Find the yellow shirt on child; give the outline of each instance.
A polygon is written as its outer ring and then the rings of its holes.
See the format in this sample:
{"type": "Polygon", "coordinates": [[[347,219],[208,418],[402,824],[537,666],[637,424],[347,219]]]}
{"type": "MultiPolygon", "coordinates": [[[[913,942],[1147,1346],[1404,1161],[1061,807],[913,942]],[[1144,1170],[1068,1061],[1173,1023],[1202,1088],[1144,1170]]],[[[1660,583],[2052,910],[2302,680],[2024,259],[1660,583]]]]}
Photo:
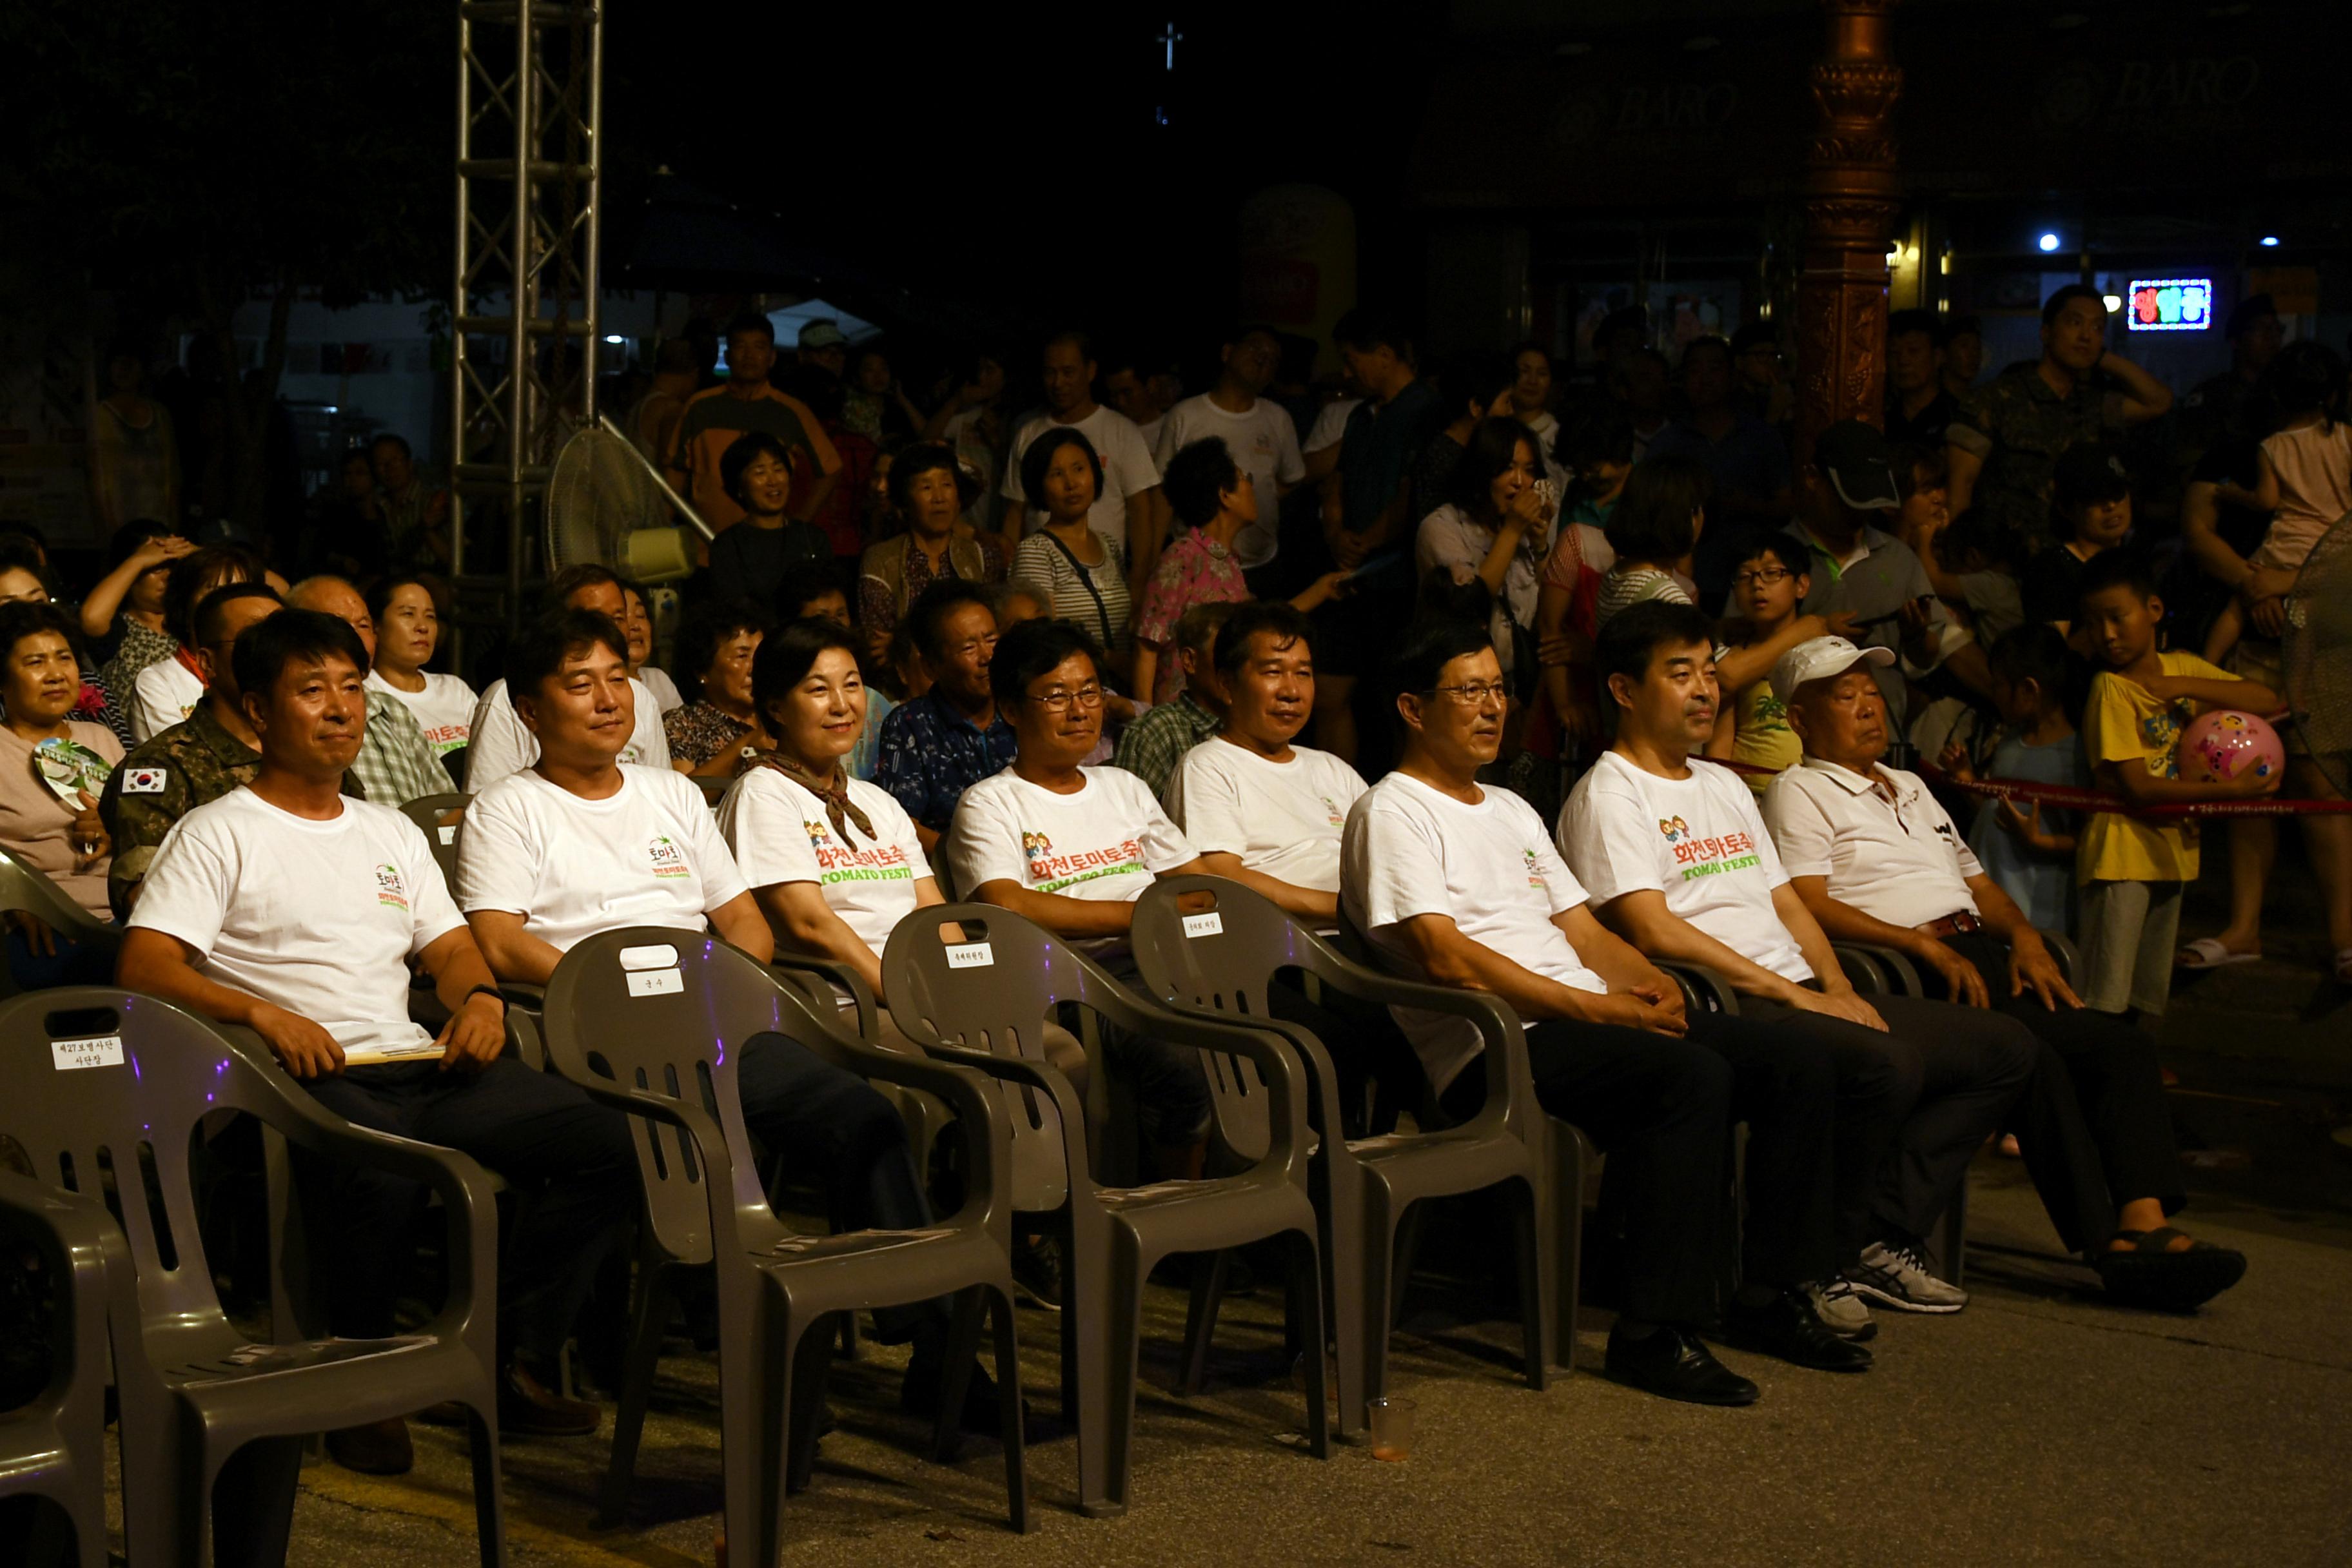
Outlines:
{"type": "MultiPolygon", "coordinates": [[[[2184,699],[2163,702],[2137,682],[2111,671],[2101,671],[2092,681],[2081,732],[2092,769],[2107,763],[2144,766],[2151,775],[2179,777],[2178,744],[2180,732],[2197,714],[2197,703],[2184,699]]],[[[2192,819],[2157,823],[2115,812],[2092,813],[2078,843],[2077,881],[2187,881],[2195,879],[2200,868],[2198,826],[2192,819]]],[[[2158,655],[2163,675],[2224,680],[2240,679],[2193,654],[2165,650],[2158,655]]]]}
{"type": "Polygon", "coordinates": [[[1748,773],[1741,776],[1759,799],[1778,773],[1798,764],[1802,759],[1802,745],[1788,723],[1785,706],[1773,695],[1769,680],[1759,679],[1738,693],[1735,699],[1736,730],[1731,760],[1772,770],[1772,773],[1748,773]]]}

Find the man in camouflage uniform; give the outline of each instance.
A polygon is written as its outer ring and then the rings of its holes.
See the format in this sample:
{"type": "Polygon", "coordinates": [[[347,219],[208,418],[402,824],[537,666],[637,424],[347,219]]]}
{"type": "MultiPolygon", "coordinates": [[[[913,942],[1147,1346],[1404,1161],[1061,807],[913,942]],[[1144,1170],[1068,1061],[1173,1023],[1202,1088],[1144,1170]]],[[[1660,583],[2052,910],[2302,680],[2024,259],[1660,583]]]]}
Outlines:
{"type": "Polygon", "coordinates": [[[164,730],[126,755],[109,778],[100,803],[100,815],[115,847],[109,875],[109,900],[118,921],[127,919],[138,888],[165,836],[184,814],[253,780],[261,763],[255,733],[242,711],[229,657],[237,634],[282,608],[275,591],[261,584],[235,584],[216,589],[199,605],[194,625],[201,645],[194,651],[208,683],[206,694],[187,719],[164,730]]]}
{"type": "Polygon", "coordinates": [[[1973,508],[1983,512],[1996,529],[2034,552],[2055,542],[2050,518],[2051,480],[2055,461],[2070,447],[2162,416],[2172,405],[2171,391],[2139,367],[2106,350],[2104,340],[2107,311],[2098,290],[2077,283],[2056,290],[2042,308],[2042,356],[2034,365],[2007,371],[1964,399],[1946,434],[1950,510],[1955,517],[1973,508]],[[2103,374],[2116,389],[2105,391],[2095,378],[2103,374]]]}

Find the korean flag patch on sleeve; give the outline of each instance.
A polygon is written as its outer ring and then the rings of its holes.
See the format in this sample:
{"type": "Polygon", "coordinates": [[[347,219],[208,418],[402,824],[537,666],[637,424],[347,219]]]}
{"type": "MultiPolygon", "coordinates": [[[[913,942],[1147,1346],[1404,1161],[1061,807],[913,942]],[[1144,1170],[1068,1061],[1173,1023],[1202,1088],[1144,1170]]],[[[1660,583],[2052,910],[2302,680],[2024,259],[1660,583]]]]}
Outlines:
{"type": "Polygon", "coordinates": [[[122,793],[128,795],[159,794],[164,791],[168,775],[166,768],[150,766],[124,769],[122,776],[122,793]]]}

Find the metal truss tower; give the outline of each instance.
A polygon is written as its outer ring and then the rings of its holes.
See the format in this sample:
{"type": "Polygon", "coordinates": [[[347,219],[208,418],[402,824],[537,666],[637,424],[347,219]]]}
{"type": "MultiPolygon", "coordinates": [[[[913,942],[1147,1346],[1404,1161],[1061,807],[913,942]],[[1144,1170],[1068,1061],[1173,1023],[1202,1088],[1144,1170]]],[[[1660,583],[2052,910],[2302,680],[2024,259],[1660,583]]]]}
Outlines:
{"type": "Polygon", "coordinates": [[[600,6],[583,0],[461,0],[459,16],[456,255],[450,359],[453,471],[450,567],[458,593],[458,626],[515,626],[521,613],[524,585],[535,569],[539,505],[555,452],[572,431],[594,424],[600,299],[598,282],[602,52],[600,6]]]}

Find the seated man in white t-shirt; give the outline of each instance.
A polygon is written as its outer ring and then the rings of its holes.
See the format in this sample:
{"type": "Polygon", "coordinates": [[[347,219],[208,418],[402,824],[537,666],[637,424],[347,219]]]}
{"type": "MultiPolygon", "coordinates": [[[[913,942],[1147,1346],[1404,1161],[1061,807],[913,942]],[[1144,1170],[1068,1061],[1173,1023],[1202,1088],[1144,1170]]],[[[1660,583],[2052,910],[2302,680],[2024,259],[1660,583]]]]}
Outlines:
{"type": "MultiPolygon", "coordinates": [[[[697,934],[707,929],[763,964],[773,956],[773,937],[695,783],[674,770],[622,763],[641,689],[627,674],[625,636],[610,617],[576,609],[541,619],[509,647],[506,678],[517,714],[536,741],[536,762],[474,797],[458,853],[458,900],[491,967],[502,980],[544,986],[569,947],[599,932],[630,925],[665,926],[697,934]]],[[[745,1042],[735,1072],[744,1125],[762,1145],[824,1183],[833,1220],[844,1229],[915,1229],[931,1220],[898,1116],[869,1084],[780,1033],[745,1042]]],[[[886,1342],[916,1342],[901,1400],[924,1414],[936,1405],[949,1314],[943,1302],[880,1309],[876,1328],[886,1342]]],[[[982,1378],[966,1413],[972,1421],[996,1419],[992,1390],[982,1378]]]]}
{"type": "MultiPolygon", "coordinates": [[[[1337,926],[1342,832],[1347,812],[1368,787],[1351,765],[1328,752],[1293,744],[1315,709],[1314,622],[1304,613],[1286,603],[1253,601],[1235,606],[1220,629],[1201,679],[1213,685],[1225,708],[1221,730],[1181,757],[1165,792],[1169,812],[1213,874],[1242,882],[1319,931],[1337,926]]],[[[1276,1016],[1313,1031],[1332,1055],[1350,1137],[1372,1129],[1363,1117],[1366,1077],[1379,1081],[1390,1107],[1415,1104],[1423,1080],[1417,1059],[1385,1010],[1327,992],[1321,1005],[1278,980],[1268,997],[1276,1016]]],[[[1384,1131],[1391,1118],[1374,1117],[1384,1131]]]]}
{"type": "MultiPolygon", "coordinates": [[[[1559,822],[1558,843],[1605,922],[1645,953],[1708,966],[1740,994],[1741,1015],[1828,1047],[1838,1065],[1840,1236],[1849,1258],[1825,1299],[1832,1325],[1856,1331],[1869,1321],[1861,1296],[1906,1311],[1952,1312],[1965,1305],[1966,1293],[1927,1270],[1924,1239],[1956,1195],[1970,1159],[2028,1082],[2037,1054],[2032,1036],[2012,1018],[1910,997],[1856,995],[1819,925],[1784,872],[1749,789],[1737,774],[1697,755],[1713,727],[1718,701],[1710,622],[1692,605],[1653,600],[1629,608],[1601,626],[1594,657],[1618,715],[1617,742],[1579,782],[1559,822]]],[[[1856,661],[1892,659],[1885,650],[1857,650],[1856,661]]]]}
{"type": "MultiPolygon", "coordinates": [[[[486,688],[471,718],[466,763],[466,790],[477,795],[508,775],[531,765],[538,754],[536,739],[518,715],[502,679],[486,688]]],[[[621,579],[605,567],[584,563],[560,571],[550,582],[546,602],[551,615],[560,610],[585,611],[604,616],[624,626],[628,604],[621,579]]],[[[658,702],[641,679],[632,676],[634,721],[620,755],[624,763],[667,770],[670,760],[658,702]]]]}
{"type": "MultiPolygon", "coordinates": [[[[527,1202],[499,1268],[500,1419],[508,1431],[578,1434],[594,1430],[596,1407],[551,1394],[558,1356],[600,1264],[637,1208],[635,1159],[625,1118],[505,1051],[504,1004],[420,832],[396,811],[338,793],[363,739],[365,655],[354,630],[332,616],[287,609],[247,629],[234,647],[235,677],[262,754],[252,782],[186,814],[165,837],[144,879],[119,961],[119,982],[222,1022],[251,1027],[321,1105],[356,1124],[459,1149],[499,1172],[527,1202]],[[410,963],[430,973],[452,1017],[435,1038],[409,1019],[410,963]]],[[[395,1242],[423,1198],[418,1184],[374,1170],[322,1170],[331,1329],[341,1337],[382,1338],[394,1333],[400,1258],[395,1242]]],[[[407,1468],[408,1436],[398,1419],[329,1436],[330,1451],[352,1467],[384,1474],[407,1468]]]]}
{"type": "Polygon", "coordinates": [[[2246,1268],[2242,1253],[2195,1241],[2166,1222],[2186,1199],[2155,1043],[2123,1018],[2083,1006],[2022,910],[1978,862],[1944,808],[1916,775],[1882,764],[1891,728],[1881,690],[1852,643],[1826,636],[1800,644],[1778,659],[1769,679],[1805,750],[1801,764],[1783,771],[1764,796],[1763,814],[1797,891],[1831,937],[1894,947],[1914,958],[1927,982],[1949,999],[2008,1015],[2034,1033],[2042,1047],[2032,1083],[2007,1121],[2062,1240],[2098,1268],[2110,1298],[2176,1310],[2197,1306],[2236,1283],[2246,1268]]]}
{"type": "MultiPolygon", "coordinates": [[[[1500,748],[1508,689],[1483,625],[1442,619],[1415,628],[1390,668],[1400,729],[1400,764],[1350,808],[1342,847],[1341,900],[1345,916],[1391,964],[1416,980],[1491,993],[1522,1020],[1533,1085],[1544,1111],[1573,1121],[1609,1155],[1608,1178],[1626,1197],[1626,1285],[1605,1362],[1612,1377],[1666,1397],[1717,1405],[1753,1403],[1758,1387],[1717,1362],[1697,1335],[1718,1313],[1729,1342],[1821,1371],[1859,1372],[1872,1364],[1869,1352],[1833,1334],[1817,1315],[1818,1284],[1837,1267],[1830,1180],[1834,1085],[1826,1052],[1770,1038],[1736,1016],[1687,1016],[1675,984],[1598,923],[1533,810],[1517,795],[1476,782],[1500,748]],[[1724,1203],[1730,1128],[1748,1123],[1748,1212],[1740,1242],[1744,1281],[1728,1304],[1717,1301],[1718,1267],[1731,1243],[1724,1203]]],[[[1489,1092],[1479,1035],[1466,1018],[1402,1008],[1396,1015],[1422,1059],[1443,1111],[1456,1122],[1475,1115],[1489,1092]]]]}
{"type": "MultiPolygon", "coordinates": [[[[1017,752],[1009,767],[966,788],[943,845],[954,882],[967,899],[1005,907],[1117,969],[1122,969],[1134,899],[1160,875],[1205,870],[1198,854],[1140,779],[1117,767],[1081,766],[1099,740],[1104,701],[1099,649],[1086,634],[1066,622],[1034,619],[1007,629],[997,642],[988,671],[997,707],[1013,727],[1017,752]]],[[[1108,1030],[1107,1059],[1135,1084],[1141,1124],[1164,1176],[1198,1176],[1212,1107],[1198,1053],[1108,1030]]]]}

